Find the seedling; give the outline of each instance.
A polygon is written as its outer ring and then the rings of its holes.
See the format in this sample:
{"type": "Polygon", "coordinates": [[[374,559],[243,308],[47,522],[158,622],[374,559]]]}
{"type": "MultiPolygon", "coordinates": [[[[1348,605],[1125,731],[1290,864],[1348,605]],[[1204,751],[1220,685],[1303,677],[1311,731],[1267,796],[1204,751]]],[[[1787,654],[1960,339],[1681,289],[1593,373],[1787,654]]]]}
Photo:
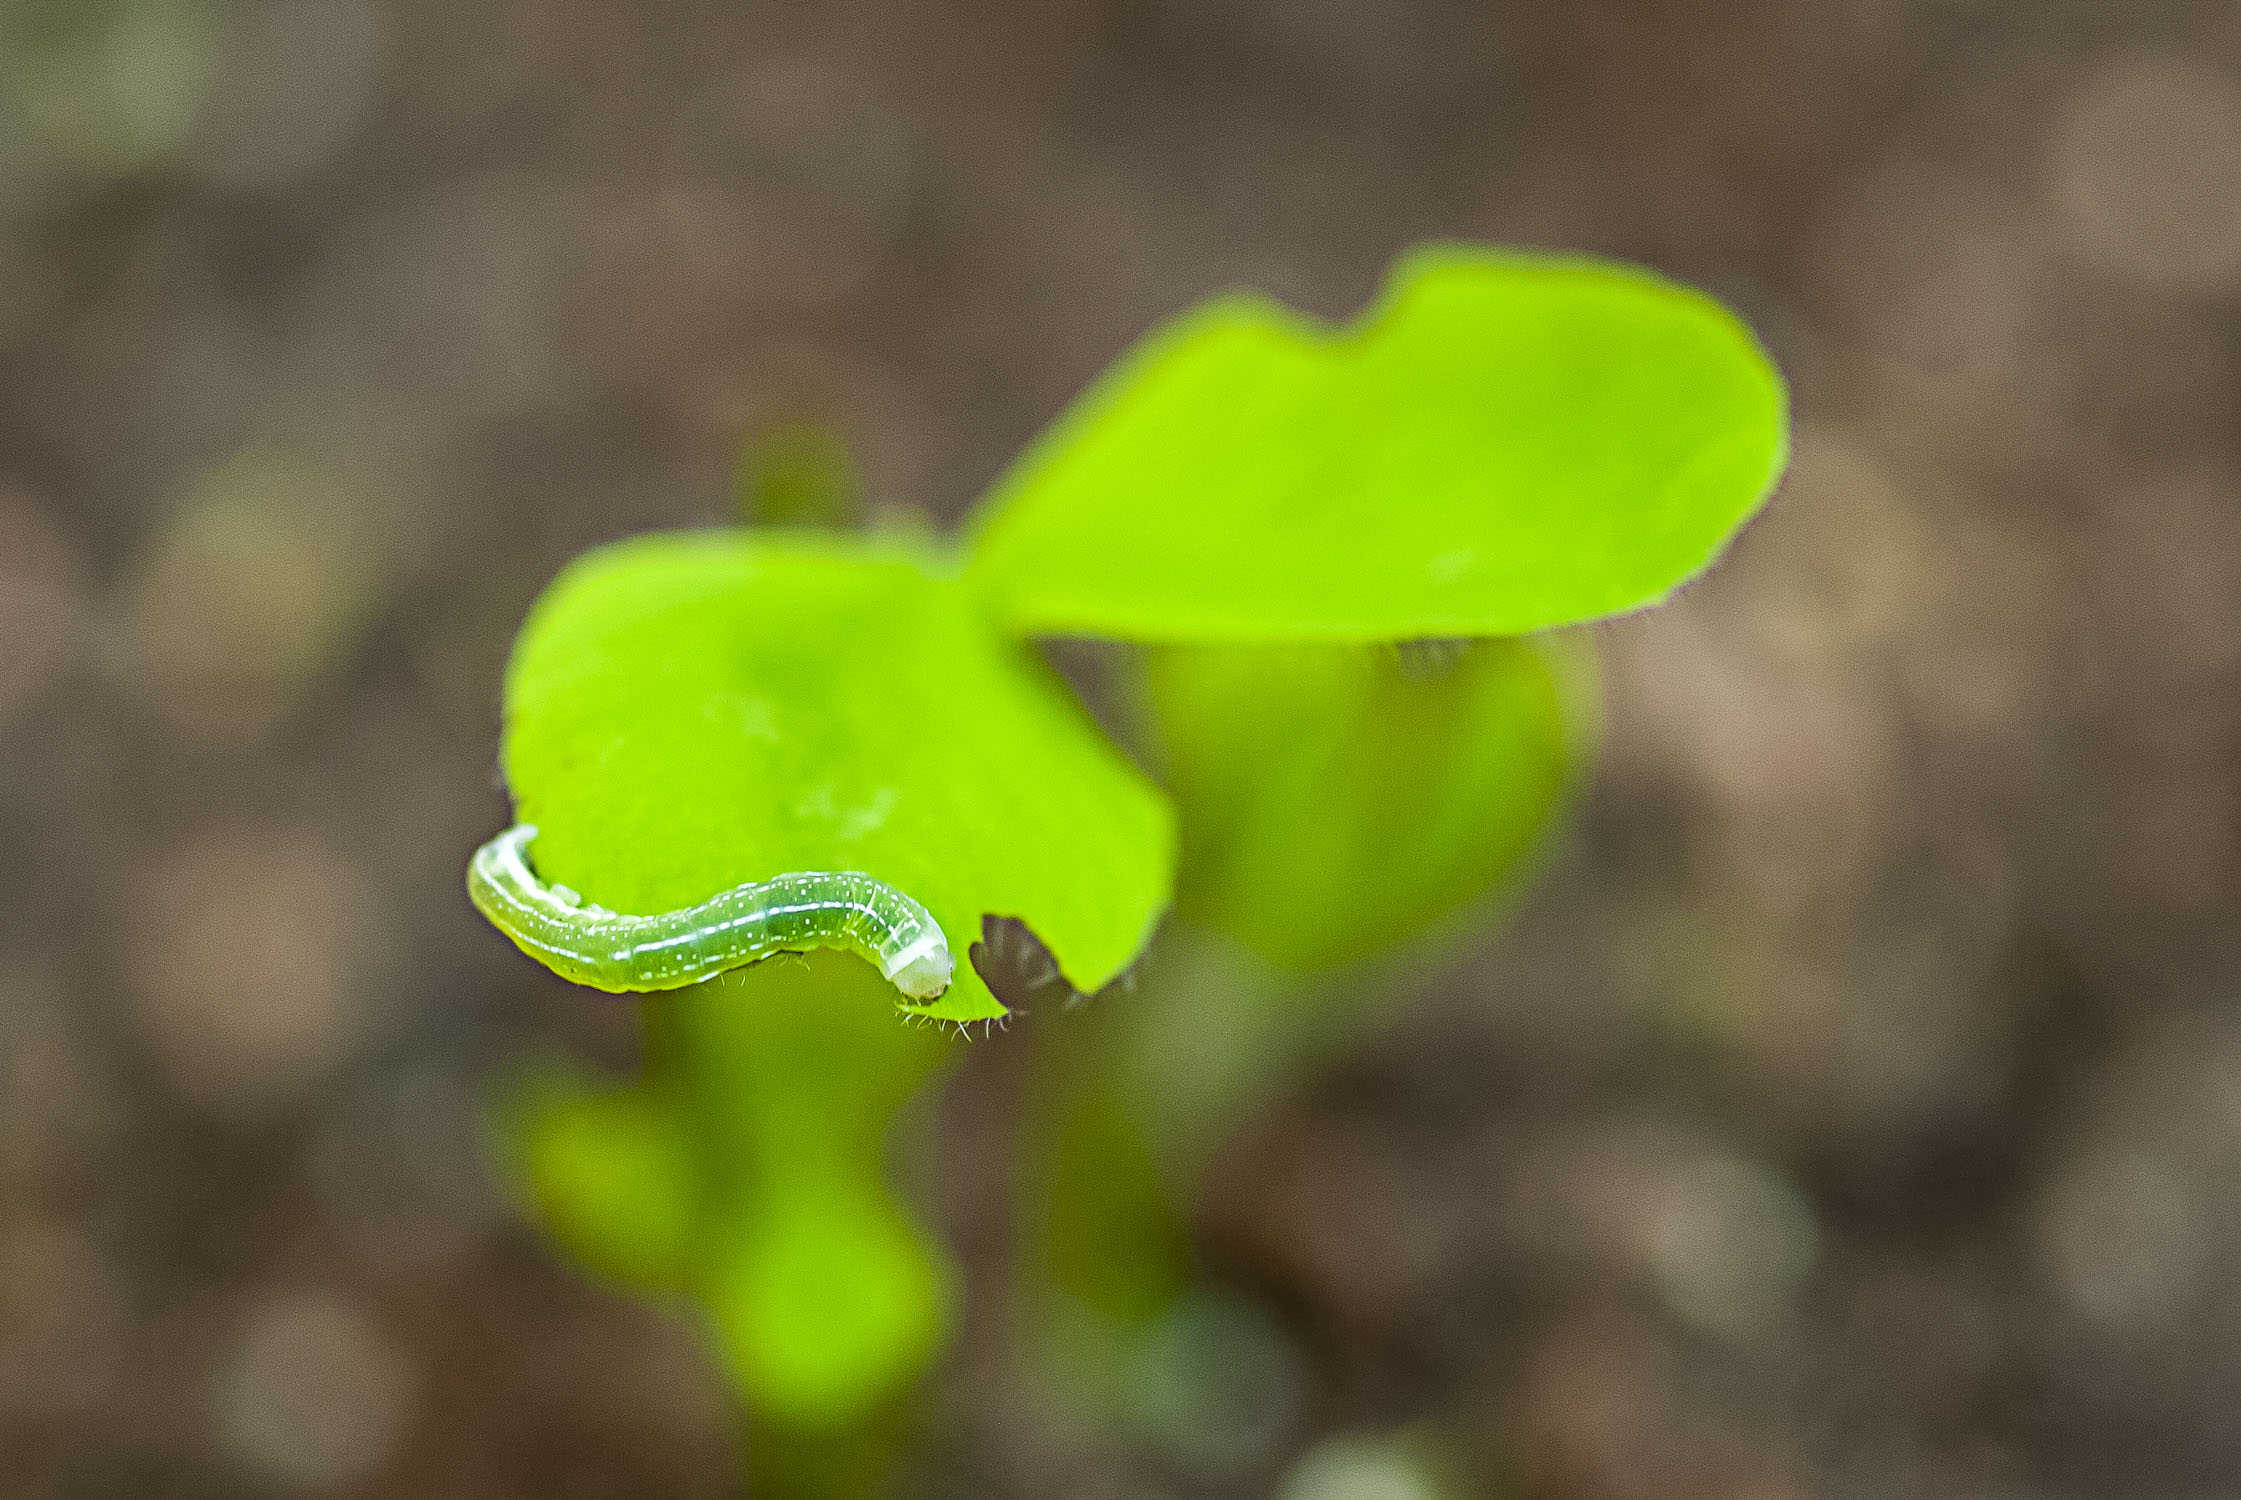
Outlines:
{"type": "MultiPolygon", "coordinates": [[[[571,978],[567,934],[639,917],[631,945],[674,940],[698,986],[649,1000],[646,1075],[620,1094],[557,1078],[519,1096],[514,1136],[545,1213],[587,1261],[629,1282],[685,1295],[707,1311],[758,1421],[834,1433],[871,1423],[938,1347],[951,1310],[944,1262],[885,1186],[879,1148],[893,1111],[939,1060],[940,1040],[873,1016],[882,970],[901,1020],[952,1028],[1004,1021],[1021,992],[991,955],[1028,948],[1046,994],[1093,996],[1131,968],[1169,907],[1294,974],[1328,974],[1451,920],[1505,881],[1544,827],[1592,742],[1583,645],[1543,633],[1653,605],[1707,565],[1770,492],[1787,452],[1787,397],[1744,325],[1711,299],[1640,271],[1589,260],[1438,247],[1411,254],[1357,325],[1332,330],[1254,294],[1223,295],[1148,336],[1021,457],[954,540],[751,529],[644,538],[592,553],[565,572],[532,611],[507,674],[503,768],[531,843],[511,845],[547,935],[523,946],[571,978]],[[1050,635],[1139,643],[1135,692],[1164,788],[1109,742],[1028,644],[1050,635]],[[946,985],[886,960],[911,912],[930,921],[954,967],[946,985]],[[809,967],[771,952],[838,944],[875,961],[826,954],[809,967]],[[851,915],[879,890],[896,894],[884,925],[851,915]]],[[[1128,1070],[1062,1070],[1057,1135],[1123,1145],[1061,1153],[1058,1170],[1105,1172],[1175,1110],[1133,1099],[1128,1070]]],[[[1154,1308],[1174,1282],[1117,1230],[1075,1266],[1122,1303],[1154,1308]]],[[[1171,1057],[1171,1077],[1231,1074],[1254,1070],[1249,1044],[1231,1063],[1171,1057]]],[[[1094,1182],[1073,1194],[1092,1216],[1115,1201],[1094,1182]]]]}

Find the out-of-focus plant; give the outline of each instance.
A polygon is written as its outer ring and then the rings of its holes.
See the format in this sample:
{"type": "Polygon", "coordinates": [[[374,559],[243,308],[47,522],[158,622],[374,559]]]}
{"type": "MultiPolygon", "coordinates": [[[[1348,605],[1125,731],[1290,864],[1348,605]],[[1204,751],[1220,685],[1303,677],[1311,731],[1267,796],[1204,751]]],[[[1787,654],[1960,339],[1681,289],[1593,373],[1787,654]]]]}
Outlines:
{"type": "Polygon", "coordinates": [[[1234,1319],[1230,1354],[1176,1358],[1206,1314],[1182,1227],[1208,1155],[1256,1104],[1373,1017],[1373,961],[1419,935],[1456,925],[1511,883],[1590,759],[1597,728],[1591,644],[1550,630],[1652,605],[1707,564],[1768,493],[1787,454],[1786,395],[1770,364],[1736,320],[1703,297],[1639,273],[1591,262],[1434,249],[1402,263],[1381,303],[1351,329],[1327,331],[1255,296],[1223,297],[1150,337],[996,488],[974,566],[1019,629],[1102,634],[1147,643],[1126,662],[1139,733],[1180,813],[1179,925],[1219,933],[1229,946],[1180,932],[1138,993],[1043,1035],[1028,1143],[1026,1325],[1040,1336],[1045,1383],[1188,1455],[1223,1434],[1173,1415],[1221,1408],[1219,1384],[1269,1357],[1250,1319],[1234,1319]]]}
{"type": "MultiPolygon", "coordinates": [[[[1593,660],[1584,639],[1558,637],[1372,646],[1343,644],[1163,646],[1139,658],[1135,681],[1142,729],[1183,817],[1176,919],[1158,961],[1128,996],[1088,1007],[1068,1025],[1039,1032],[1023,1206],[1030,1231],[1021,1313],[1047,1390],[1146,1438],[1219,1467],[1222,1431],[1204,1418],[1239,1367],[1281,1359],[1270,1329],[1232,1311],[1231,1347],[1178,1363],[1179,1338],[1221,1294],[1198,1285],[1185,1222],[1210,1155],[1256,1107],[1354,1036],[1378,1014],[1377,959],[1423,935],[1462,927],[1512,886],[1593,752],[1593,660]]],[[[1282,1382],[1262,1382],[1263,1400],[1282,1404],[1282,1382]]],[[[1227,1415],[1232,1429],[1279,1413],[1227,1415]]]]}
{"type": "MultiPolygon", "coordinates": [[[[616,912],[669,912],[741,883],[801,870],[862,870],[917,899],[950,935],[972,934],[984,912],[1018,914],[1088,983],[1107,981],[1130,961],[1168,898],[1172,839],[1168,808],[1024,649],[987,629],[972,595],[940,558],[907,541],[746,531],[635,540],[583,559],[549,589],[524,629],[507,676],[504,769],[540,875],[616,912]]],[[[937,1347],[953,1313],[953,1283],[932,1241],[888,1187],[881,1153],[891,1118],[945,1050],[931,1023],[965,1024],[1005,1013],[969,963],[941,995],[894,1015],[896,992],[856,958],[820,953],[739,970],[646,1000],[648,1054],[642,1081],[618,1095],[551,1078],[524,1093],[511,1133],[541,1209],[589,1265],[650,1291],[683,1295],[700,1308],[759,1429],[751,1460],[761,1469],[801,1454],[781,1493],[856,1493],[876,1462],[894,1399],[937,1347]]]]}
{"type": "MultiPolygon", "coordinates": [[[[1142,1414],[1173,1410],[1143,1370],[1219,1347],[1238,1310],[1198,1294],[1178,1211],[1212,1142],[1257,1097],[1361,1016],[1347,974],[1488,899],[1538,839],[1593,738],[1585,644],[1538,633],[1651,605],[1707,564],[1771,489],[1787,447],[1783,387],[1747,330],[1713,301],[1641,272],[1589,261],[1441,247],[1411,256],[1357,327],[1331,331],[1258,296],[1222,296],[1149,337],[1022,457],[956,545],[886,536],[751,531],[645,539],[598,552],[567,571],[534,610],[508,671],[504,767],[541,876],[589,907],[659,913],[795,870],[863,870],[917,899],[956,947],[985,932],[939,997],[899,997],[854,957],[783,958],[648,1000],[645,1075],[619,1092],[551,1071],[515,1092],[510,1137],[537,1202],[563,1241],[598,1271],[700,1307],[771,1451],[823,1454],[782,1481],[798,1491],[867,1489],[901,1394],[939,1345],[953,1296],[944,1259],[888,1186],[881,1159],[889,1122],[950,1039],[898,1023],[993,1021],[1024,995],[1094,996],[1128,971],[1173,895],[1186,956],[1209,929],[1260,960],[1179,960],[1134,992],[1041,1028],[1050,1047],[1030,1105],[1031,1305],[1083,1389],[1142,1414]],[[1137,643],[1129,684],[1164,796],[1101,735],[1024,642],[1062,634],[1137,643]]],[[[786,498],[842,472],[825,451],[796,444],[748,488],[786,498]]]]}

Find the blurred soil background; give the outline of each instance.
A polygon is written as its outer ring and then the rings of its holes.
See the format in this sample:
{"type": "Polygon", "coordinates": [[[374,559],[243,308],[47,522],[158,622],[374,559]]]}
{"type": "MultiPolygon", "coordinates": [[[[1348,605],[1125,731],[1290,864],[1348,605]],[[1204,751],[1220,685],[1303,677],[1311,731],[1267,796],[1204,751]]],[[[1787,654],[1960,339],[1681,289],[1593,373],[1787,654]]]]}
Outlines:
{"type": "Polygon", "coordinates": [[[1282,1311],[1304,1372],[1241,1428],[1258,1448],[1215,1465],[1044,1431],[989,1371],[1006,1188],[991,1160],[1019,1033],[974,1045],[909,1170],[975,1272],[973,1322],[924,1493],[1061,1500],[1237,1495],[1407,1500],[1300,1454],[1328,1433],[1435,1432],[1493,1494],[1643,1500],[2241,1496],[2241,146],[2241,8],[2221,0],[1090,0],[1090,4],[502,0],[4,0],[0,21],[0,1497],[682,1500],[737,1494],[739,1423],[691,1333],[561,1264],[507,1204],[478,1142],[478,1091],[504,1061],[555,1042],[627,1068],[630,1010],[552,981],[477,922],[460,892],[465,855],[508,818],[493,772],[502,655],[528,601],[579,549],[638,530],[723,519],[740,444],[778,421],[837,423],[880,505],[954,520],[1023,441],[1148,324],[1222,285],[1250,282],[1327,316],[1350,315],[1400,248],[1436,235],[1594,250],[1642,260],[1728,297],[1760,327],[1795,383],[1801,422],[1793,477],[1718,574],[1663,612],[1607,627],[1609,744],[1592,792],[1509,931],[1415,969],[1402,1019],[1235,1142],[1200,1217],[1206,1259],[1282,1311]]]}

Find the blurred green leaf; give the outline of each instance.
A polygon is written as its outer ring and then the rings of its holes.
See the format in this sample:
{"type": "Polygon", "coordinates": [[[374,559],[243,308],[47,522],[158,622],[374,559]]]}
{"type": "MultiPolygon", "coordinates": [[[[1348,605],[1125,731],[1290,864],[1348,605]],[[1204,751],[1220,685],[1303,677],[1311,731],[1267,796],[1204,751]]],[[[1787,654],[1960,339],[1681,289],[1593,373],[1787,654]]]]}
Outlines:
{"type": "Polygon", "coordinates": [[[581,1070],[547,1062],[530,1071],[500,1102],[500,1130],[531,1203],[559,1242],[597,1274],[648,1290],[683,1291],[693,1284],[710,1187],[703,1180],[697,1146],[684,1131],[675,1100],[650,1085],[617,1090],[584,1076],[581,1070]]]}
{"type": "Polygon", "coordinates": [[[1002,618],[1026,634],[1097,634],[1144,640],[1381,640],[1521,634],[1647,606],[1702,569],[1770,491],[1786,452],[1786,396],[1778,374],[1746,328],[1716,301],[1645,272],[1588,260],[1434,246],[1401,261],[1382,299],[1355,328],[1333,332],[1257,294],[1223,295],[1156,331],[1102,379],[997,484],[984,509],[971,572],[1002,618]]]}
{"type": "Polygon", "coordinates": [[[922,1229],[873,1181],[835,1174],[813,1179],[792,1178],[722,1241],[707,1294],[724,1352],[756,1411],[792,1427],[828,1431],[848,1427],[868,1415],[930,1359],[953,1318],[953,1275],[922,1229]]]}
{"type": "Polygon", "coordinates": [[[954,1315],[954,1275],[943,1252],[894,1195],[886,1175],[887,1135],[901,1105],[939,1067],[953,1040],[934,1027],[897,1025],[888,988],[872,968],[838,953],[781,959],[647,1000],[648,1054],[643,1079],[620,1089],[547,1068],[514,1090],[500,1124],[533,1202],[558,1239],[594,1269],[648,1291],[687,1294],[701,1309],[737,1382],[759,1419],[808,1433],[844,1430],[884,1405],[926,1365],[954,1315]]]}
{"type": "Polygon", "coordinates": [[[798,870],[864,870],[918,898],[940,922],[958,963],[956,982],[922,1013],[955,1022],[1004,1014],[964,956],[984,913],[1021,917],[1044,940],[1076,987],[1094,991],[1131,961],[1169,897],[1173,835],[1167,803],[1097,731],[1056,678],[1020,648],[996,638],[938,556],[896,539],[713,533],[647,537],[594,552],[567,569],[532,611],[509,668],[504,763],[520,819],[541,829],[533,852],[540,874],[618,912],[659,912],[693,904],[740,883],[798,870]]]}
{"type": "Polygon", "coordinates": [[[1236,938],[1283,967],[1307,971],[1353,962],[1425,929],[1501,882],[1540,836],[1593,736],[1585,641],[1527,639],[1406,648],[1305,645],[1161,647],[1147,654],[1143,690],[1185,831],[1179,910],[1236,938]]]}

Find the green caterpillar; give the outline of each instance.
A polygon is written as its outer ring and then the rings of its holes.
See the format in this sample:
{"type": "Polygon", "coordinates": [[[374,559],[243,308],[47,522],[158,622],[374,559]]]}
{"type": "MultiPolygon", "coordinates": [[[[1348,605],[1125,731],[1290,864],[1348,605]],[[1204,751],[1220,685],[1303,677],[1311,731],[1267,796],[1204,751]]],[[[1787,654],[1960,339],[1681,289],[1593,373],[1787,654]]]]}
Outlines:
{"type": "Polygon", "coordinates": [[[516,825],[481,846],[470,861],[467,886],[473,905],[517,946],[572,982],[612,992],[650,991],[684,987],[782,952],[824,947],[851,950],[874,964],[891,983],[913,1000],[931,1000],[947,990],[955,963],[941,928],[928,911],[912,897],[864,872],[799,872],[737,886],[694,906],[652,915],[620,914],[584,901],[566,886],[544,884],[529,866],[525,851],[537,832],[533,825],[516,825]]]}

